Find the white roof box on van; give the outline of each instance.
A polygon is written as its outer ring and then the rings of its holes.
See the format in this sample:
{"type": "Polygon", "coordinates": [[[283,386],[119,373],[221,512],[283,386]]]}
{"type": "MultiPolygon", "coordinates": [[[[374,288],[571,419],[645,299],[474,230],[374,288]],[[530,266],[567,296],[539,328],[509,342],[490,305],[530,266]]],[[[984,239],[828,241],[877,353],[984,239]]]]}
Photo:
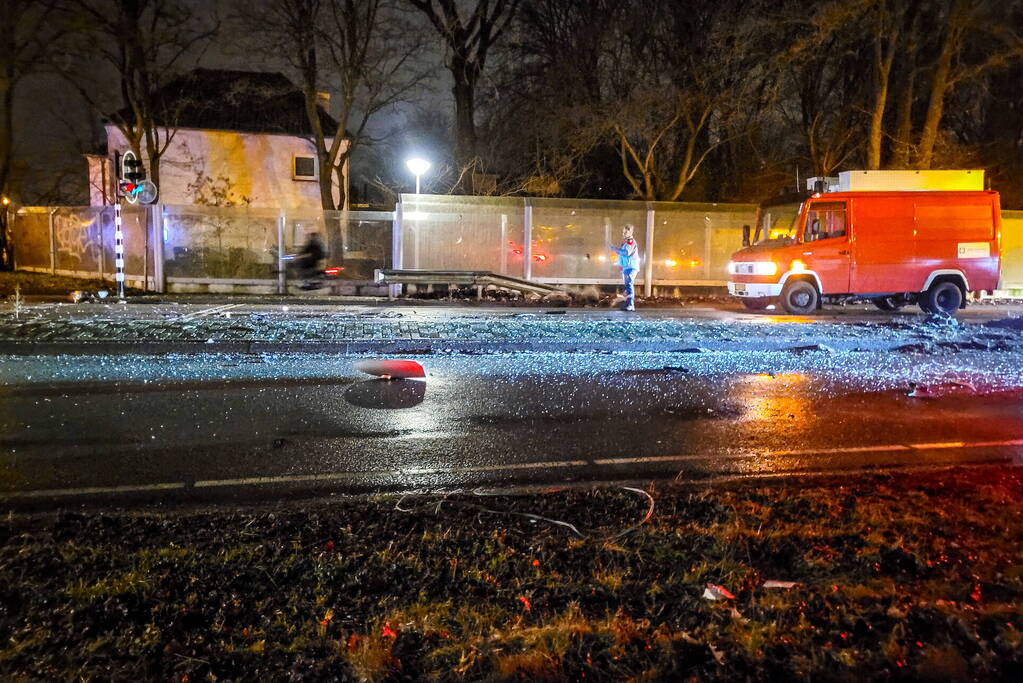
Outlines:
{"type": "Polygon", "coordinates": [[[839,173],[838,187],[830,189],[841,192],[856,191],[978,191],[984,189],[984,170],[893,170],[879,171],[849,171],[839,173]]]}

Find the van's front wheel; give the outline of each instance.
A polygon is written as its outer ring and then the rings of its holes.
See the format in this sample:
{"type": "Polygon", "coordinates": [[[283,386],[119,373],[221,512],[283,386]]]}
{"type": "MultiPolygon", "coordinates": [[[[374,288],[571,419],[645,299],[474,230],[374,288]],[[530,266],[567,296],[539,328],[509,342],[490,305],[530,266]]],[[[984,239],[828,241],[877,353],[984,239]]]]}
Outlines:
{"type": "Polygon", "coordinates": [[[791,280],[784,285],[780,298],[782,307],[790,315],[810,315],[818,308],[820,301],[820,296],[815,286],[806,280],[791,280]]]}

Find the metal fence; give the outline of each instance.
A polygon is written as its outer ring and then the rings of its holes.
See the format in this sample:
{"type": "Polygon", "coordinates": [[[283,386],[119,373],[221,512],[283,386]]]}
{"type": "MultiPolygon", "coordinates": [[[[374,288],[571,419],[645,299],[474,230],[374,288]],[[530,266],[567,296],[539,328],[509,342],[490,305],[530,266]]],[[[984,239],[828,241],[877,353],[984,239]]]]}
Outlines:
{"type": "Polygon", "coordinates": [[[489,198],[403,194],[396,219],[395,268],[483,270],[554,284],[617,284],[620,280],[608,246],[620,243],[622,226],[633,224],[644,264],[637,281],[645,285],[648,295],[652,286],[723,286],[727,280],[727,264],[732,252],[741,246],[741,225],[753,223],[756,205],[519,198],[489,198]]]}
{"type": "MultiPolygon", "coordinates": [[[[253,208],[156,205],[148,207],[123,207],[126,281],[128,285],[158,291],[199,291],[239,285],[249,291],[286,292],[288,285],[286,256],[299,251],[310,233],[318,232],[324,241],[331,265],[343,265],[342,280],[372,281],[374,270],[391,265],[393,212],[301,212],[253,208]]],[[[10,233],[17,269],[88,278],[110,279],[113,275],[113,207],[20,208],[11,221],[10,233]]]]}
{"type": "MultiPolygon", "coordinates": [[[[618,272],[608,246],[619,241],[623,224],[633,224],[643,259],[639,280],[649,294],[653,286],[722,286],[727,279],[726,266],[731,253],[741,245],[741,225],[753,223],[756,206],[745,204],[655,203],[592,200],[471,197],[405,194],[395,212],[336,212],[168,205],[124,208],[127,283],[157,291],[200,291],[231,287],[257,292],[287,292],[286,255],[298,251],[311,231],[322,234],[331,265],[344,265],[342,280],[370,282],[377,268],[484,270],[558,285],[619,284],[618,272]]],[[[17,268],[64,275],[113,279],[113,207],[20,208],[8,223],[17,268]]],[[[1003,211],[1002,288],[1023,291],[1023,211],[1003,211]]]]}

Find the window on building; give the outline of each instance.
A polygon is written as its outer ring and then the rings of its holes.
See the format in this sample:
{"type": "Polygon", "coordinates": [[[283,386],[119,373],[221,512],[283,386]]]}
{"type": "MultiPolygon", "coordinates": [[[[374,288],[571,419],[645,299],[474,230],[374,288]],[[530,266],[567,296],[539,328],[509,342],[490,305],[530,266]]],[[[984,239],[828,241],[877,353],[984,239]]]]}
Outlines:
{"type": "Polygon", "coordinates": [[[316,180],[316,162],[315,157],[308,157],[295,155],[293,161],[293,180],[316,180]]]}

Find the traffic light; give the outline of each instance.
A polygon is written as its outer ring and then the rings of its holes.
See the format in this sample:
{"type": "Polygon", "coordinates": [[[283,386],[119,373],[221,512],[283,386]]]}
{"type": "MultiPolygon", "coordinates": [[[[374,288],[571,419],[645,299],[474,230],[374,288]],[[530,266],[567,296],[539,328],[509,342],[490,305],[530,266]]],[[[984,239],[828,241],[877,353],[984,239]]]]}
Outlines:
{"type": "Polygon", "coordinates": [[[127,181],[136,185],[146,178],[146,171],[142,160],[137,159],[132,156],[126,156],[123,160],[124,169],[123,178],[127,181]]]}
{"type": "Polygon", "coordinates": [[[120,155],[119,162],[119,173],[118,186],[119,194],[125,197],[129,203],[136,203],[139,193],[143,190],[146,177],[146,172],[143,161],[137,158],[133,152],[129,150],[120,155]]]}

